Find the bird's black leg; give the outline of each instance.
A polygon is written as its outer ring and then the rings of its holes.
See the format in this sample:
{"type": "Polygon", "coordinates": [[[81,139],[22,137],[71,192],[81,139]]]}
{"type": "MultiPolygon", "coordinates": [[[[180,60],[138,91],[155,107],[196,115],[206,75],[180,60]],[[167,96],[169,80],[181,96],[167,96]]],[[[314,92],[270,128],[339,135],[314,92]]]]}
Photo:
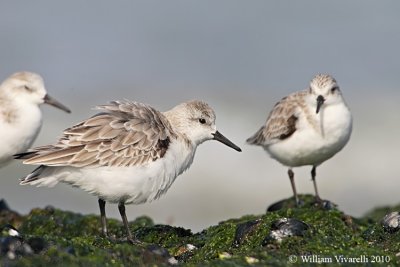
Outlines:
{"type": "Polygon", "coordinates": [[[322,203],[322,201],[319,195],[316,182],[316,166],[313,166],[312,171],[311,169],[311,174],[314,187],[315,193],[315,198],[317,203],[322,203]]]}
{"type": "Polygon", "coordinates": [[[107,222],[106,220],[105,207],[106,202],[103,199],[99,198],[98,200],[100,211],[101,216],[102,234],[106,237],[108,237],[107,222]]]}
{"type": "Polygon", "coordinates": [[[296,204],[296,206],[299,206],[300,204],[297,193],[295,184],[294,179],[294,173],[291,168],[290,170],[289,168],[288,173],[291,184],[295,200],[296,204]]]}
{"type": "Polygon", "coordinates": [[[118,207],[123,223],[127,233],[127,239],[130,243],[135,244],[141,244],[141,242],[133,237],[129,228],[129,226],[127,218],[125,211],[125,206],[123,202],[120,202],[118,205],[118,207]]]}

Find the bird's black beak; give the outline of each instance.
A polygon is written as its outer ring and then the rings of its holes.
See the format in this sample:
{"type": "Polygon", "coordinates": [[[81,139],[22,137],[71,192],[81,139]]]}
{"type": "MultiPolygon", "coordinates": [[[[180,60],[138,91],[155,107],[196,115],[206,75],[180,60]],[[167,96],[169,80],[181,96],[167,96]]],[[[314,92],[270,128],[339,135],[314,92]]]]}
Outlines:
{"type": "Polygon", "coordinates": [[[44,103],[51,105],[64,111],[68,113],[71,113],[71,110],[53,98],[51,97],[47,94],[46,94],[44,98],[44,103]]]}
{"type": "Polygon", "coordinates": [[[218,131],[217,131],[213,134],[214,138],[213,139],[218,141],[240,152],[242,151],[242,150],[228,139],[224,136],[218,131]]]}
{"type": "Polygon", "coordinates": [[[325,100],[325,98],[321,95],[319,95],[316,100],[317,101],[317,105],[316,112],[318,114],[322,105],[324,104],[325,100]]]}

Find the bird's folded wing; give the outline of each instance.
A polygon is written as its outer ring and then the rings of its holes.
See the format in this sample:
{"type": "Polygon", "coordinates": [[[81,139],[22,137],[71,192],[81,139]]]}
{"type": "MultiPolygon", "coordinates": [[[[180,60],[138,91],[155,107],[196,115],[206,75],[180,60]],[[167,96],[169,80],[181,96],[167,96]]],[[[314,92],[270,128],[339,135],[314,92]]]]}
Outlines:
{"type": "Polygon", "coordinates": [[[265,125],[260,128],[253,136],[247,139],[247,143],[255,145],[268,145],[278,141],[283,140],[291,136],[296,130],[297,115],[296,115],[298,103],[296,101],[296,95],[291,95],[284,98],[276,104],[271,112],[268,117],[265,125]]]}
{"type": "Polygon", "coordinates": [[[76,167],[93,166],[138,166],[158,159],[163,157],[169,145],[171,138],[175,137],[168,121],[160,112],[147,105],[139,103],[126,101],[114,101],[108,104],[98,107],[102,112],[72,127],[65,130],[63,135],[55,145],[44,146],[35,148],[25,153],[17,155],[16,158],[24,159],[25,164],[43,165],[52,166],[72,166],[76,167]]]}

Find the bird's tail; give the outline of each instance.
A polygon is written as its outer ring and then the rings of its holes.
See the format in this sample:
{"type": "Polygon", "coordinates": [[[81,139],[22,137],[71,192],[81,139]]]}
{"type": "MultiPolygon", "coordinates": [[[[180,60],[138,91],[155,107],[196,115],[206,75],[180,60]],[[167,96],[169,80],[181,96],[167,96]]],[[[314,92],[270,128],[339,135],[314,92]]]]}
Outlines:
{"type": "Polygon", "coordinates": [[[58,183],[59,181],[56,177],[52,175],[53,173],[53,167],[42,165],[41,165],[35,169],[28,175],[20,180],[20,184],[22,185],[29,184],[39,186],[43,186],[52,187],[58,183]]]}
{"type": "Polygon", "coordinates": [[[252,136],[246,140],[247,143],[251,145],[261,145],[265,140],[265,138],[263,134],[264,128],[264,126],[263,126],[252,136]]]}

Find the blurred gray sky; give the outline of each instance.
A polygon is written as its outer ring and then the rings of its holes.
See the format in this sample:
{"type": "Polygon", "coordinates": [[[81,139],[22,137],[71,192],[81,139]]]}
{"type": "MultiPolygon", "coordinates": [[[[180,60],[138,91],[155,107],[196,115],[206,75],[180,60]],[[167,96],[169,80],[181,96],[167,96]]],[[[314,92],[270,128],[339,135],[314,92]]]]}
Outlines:
{"type": "MultiPolygon", "coordinates": [[[[164,111],[183,101],[196,98],[209,102],[217,112],[217,125],[220,131],[243,148],[243,153],[238,153],[216,142],[205,143],[199,148],[193,165],[189,171],[179,177],[166,195],[153,203],[128,207],[129,220],[146,213],[160,223],[168,223],[198,230],[224,219],[251,213],[263,213],[268,204],[292,194],[285,167],[269,158],[261,149],[245,145],[244,140],[260,127],[274,103],[290,92],[305,88],[316,73],[330,73],[337,79],[354,116],[354,130],[351,140],[345,149],[318,169],[318,181],[321,195],[337,204],[348,213],[358,216],[374,206],[400,202],[399,194],[398,154],[400,129],[398,125],[400,112],[398,83],[400,66],[400,1],[202,1],[53,1],[49,0],[31,1],[13,0],[0,3],[0,79],[4,79],[15,71],[25,70],[34,71],[43,75],[49,93],[72,109],[73,113],[69,115],[49,107],[43,107],[44,125],[35,146],[54,142],[63,129],[93,114],[92,107],[112,100],[125,98],[151,104],[164,111]]],[[[0,170],[0,197],[6,198],[12,208],[24,213],[35,207],[49,205],[84,213],[98,213],[96,198],[66,185],[58,185],[52,189],[18,185],[18,179],[33,169],[16,162],[0,170]]],[[[295,169],[298,190],[302,193],[313,193],[309,175],[310,167],[295,169]]],[[[109,205],[106,210],[110,216],[119,217],[116,205],[109,205]]]]}

